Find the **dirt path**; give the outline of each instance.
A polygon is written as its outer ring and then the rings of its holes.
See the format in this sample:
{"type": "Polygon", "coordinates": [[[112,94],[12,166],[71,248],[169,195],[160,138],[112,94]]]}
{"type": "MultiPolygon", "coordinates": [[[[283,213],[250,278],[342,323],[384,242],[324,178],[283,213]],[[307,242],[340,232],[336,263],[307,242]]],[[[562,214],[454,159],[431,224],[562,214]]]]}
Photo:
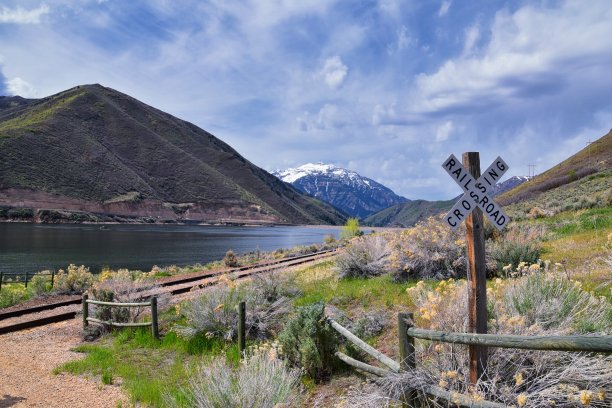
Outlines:
{"type": "Polygon", "coordinates": [[[63,363],[83,357],[83,355],[69,350],[81,343],[80,333],[81,327],[78,319],[0,336],[0,408],[11,407],[44,407],[48,408],[105,407],[116,408],[121,401],[123,407],[129,406],[128,399],[118,386],[102,385],[100,378],[89,378],[64,374],[54,375],[51,370],[63,363]]]}

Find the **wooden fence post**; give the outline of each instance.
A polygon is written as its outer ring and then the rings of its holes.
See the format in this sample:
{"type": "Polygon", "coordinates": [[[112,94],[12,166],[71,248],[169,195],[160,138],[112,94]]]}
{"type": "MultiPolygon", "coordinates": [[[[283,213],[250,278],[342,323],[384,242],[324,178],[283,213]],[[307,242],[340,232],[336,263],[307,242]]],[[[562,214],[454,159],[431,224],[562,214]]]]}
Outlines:
{"type": "Polygon", "coordinates": [[[82,312],[83,318],[83,329],[85,330],[88,326],[88,305],[87,301],[88,299],[88,295],[87,293],[83,293],[82,298],[82,304],[83,314],[82,312]]]}
{"type": "MultiPolygon", "coordinates": [[[[407,329],[413,326],[413,314],[401,312],[398,315],[399,350],[400,362],[400,368],[405,371],[416,368],[416,360],[414,342],[414,338],[408,336],[407,329]]],[[[405,407],[416,407],[418,402],[416,390],[411,390],[407,393],[403,393],[402,404],[405,407]]]]}
{"type": "Polygon", "coordinates": [[[51,277],[51,288],[55,287],[54,286],[54,280],[55,274],[55,270],[52,270],[51,277]]]}
{"type": "Polygon", "coordinates": [[[28,284],[28,273],[26,270],[25,277],[25,288],[27,288],[28,284]]]}
{"type": "Polygon", "coordinates": [[[158,339],[159,337],[158,318],[157,301],[157,297],[153,295],[150,299],[151,305],[151,320],[152,318],[151,326],[152,334],[153,338],[158,339]]]}
{"type": "Polygon", "coordinates": [[[242,357],[246,348],[246,305],[245,301],[240,301],[238,309],[238,339],[239,349],[242,357]]]}
{"type": "Polygon", "coordinates": [[[1,291],[3,280],[3,272],[0,272],[0,289],[1,291]]]}
{"type": "MultiPolygon", "coordinates": [[[[466,218],[466,232],[468,267],[468,312],[469,318],[468,331],[483,334],[487,332],[486,274],[486,270],[483,213],[480,208],[475,208],[466,218]]],[[[485,371],[487,364],[487,348],[483,346],[469,345],[470,369],[470,383],[475,384],[485,371]]],[[[465,152],[462,156],[462,162],[469,173],[477,180],[481,175],[479,152],[465,152]]]]}

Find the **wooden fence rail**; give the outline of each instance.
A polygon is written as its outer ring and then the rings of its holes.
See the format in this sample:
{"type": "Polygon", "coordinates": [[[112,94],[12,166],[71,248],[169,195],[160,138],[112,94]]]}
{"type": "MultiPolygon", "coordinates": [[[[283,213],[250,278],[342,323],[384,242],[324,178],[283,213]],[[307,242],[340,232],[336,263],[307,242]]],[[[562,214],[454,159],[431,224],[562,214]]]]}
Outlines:
{"type": "Polygon", "coordinates": [[[136,302],[132,303],[120,302],[108,302],[88,299],[88,294],[83,294],[82,297],[83,319],[83,329],[85,330],[88,326],[90,322],[106,325],[113,327],[142,327],[151,326],[151,331],[154,338],[159,338],[157,300],[157,296],[152,296],[148,302],[136,302]],[[107,321],[91,317],[89,317],[89,304],[99,305],[113,307],[151,307],[151,322],[128,322],[126,323],[107,321]]]}
{"type": "MultiPolygon", "coordinates": [[[[387,356],[369,345],[332,319],[327,317],[328,324],[349,341],[391,369],[392,371],[370,365],[352,358],[340,352],[335,353],[336,357],[350,366],[380,377],[384,377],[407,371],[416,367],[416,359],[414,343],[415,338],[442,342],[493,347],[512,348],[535,350],[549,350],[578,352],[612,352],[612,336],[586,335],[564,336],[527,336],[484,334],[446,332],[422,329],[413,327],[413,317],[411,313],[398,313],[399,348],[400,363],[396,363],[387,356]]],[[[506,405],[490,401],[477,401],[470,396],[449,391],[439,387],[428,385],[419,387],[419,390],[428,396],[443,399],[454,405],[465,407],[500,408],[506,405]]],[[[403,407],[415,407],[419,405],[416,388],[407,392],[402,399],[403,407]]]]}
{"type": "Polygon", "coordinates": [[[492,347],[510,348],[536,350],[561,351],[588,352],[612,352],[612,336],[596,335],[549,336],[530,336],[508,335],[465,333],[456,333],[422,329],[412,327],[407,329],[408,336],[415,338],[442,342],[463,344],[468,345],[480,345],[492,347]]]}
{"type": "Polygon", "coordinates": [[[27,289],[28,284],[34,277],[39,276],[49,276],[50,278],[51,287],[55,286],[54,285],[55,279],[55,271],[45,273],[45,272],[32,273],[26,272],[22,273],[6,272],[0,272],[0,290],[2,290],[3,283],[23,283],[27,289]]]}

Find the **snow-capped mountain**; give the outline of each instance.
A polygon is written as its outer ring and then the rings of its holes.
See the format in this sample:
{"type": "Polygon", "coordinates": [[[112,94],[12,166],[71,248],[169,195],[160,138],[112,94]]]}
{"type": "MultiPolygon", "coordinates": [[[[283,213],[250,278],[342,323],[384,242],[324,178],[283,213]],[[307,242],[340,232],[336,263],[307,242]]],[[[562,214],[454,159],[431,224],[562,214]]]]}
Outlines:
{"type": "Polygon", "coordinates": [[[531,179],[531,177],[525,176],[514,176],[500,183],[495,185],[492,190],[492,195],[495,196],[499,195],[525,182],[531,179]]]}
{"type": "Polygon", "coordinates": [[[353,171],[337,167],[333,165],[320,163],[308,163],[296,168],[291,168],[283,171],[279,170],[273,173],[277,177],[286,182],[291,184],[299,190],[333,205],[349,215],[363,219],[369,215],[396,204],[409,201],[405,198],[397,195],[387,187],[353,171]]]}

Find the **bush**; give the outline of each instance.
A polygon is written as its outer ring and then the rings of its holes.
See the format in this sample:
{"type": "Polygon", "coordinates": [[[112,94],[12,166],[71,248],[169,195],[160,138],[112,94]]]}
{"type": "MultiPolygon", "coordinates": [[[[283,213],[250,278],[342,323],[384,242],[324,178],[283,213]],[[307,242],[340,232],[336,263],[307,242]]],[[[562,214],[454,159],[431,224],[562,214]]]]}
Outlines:
{"type": "Polygon", "coordinates": [[[525,326],[531,326],[536,325],[545,330],[576,332],[582,333],[591,332],[599,332],[604,333],[612,328],[612,314],[605,300],[597,299],[582,289],[580,283],[542,272],[540,273],[533,273],[522,279],[508,283],[501,300],[502,304],[498,309],[503,309],[507,316],[522,316],[525,320],[525,326]]]}
{"type": "Polygon", "coordinates": [[[466,266],[464,257],[465,251],[465,241],[462,235],[463,231],[460,227],[457,231],[452,231],[442,221],[440,217],[431,217],[410,229],[397,233],[388,234],[389,244],[391,249],[390,264],[394,279],[399,281],[411,278],[435,278],[439,279],[466,276],[466,266]]]}
{"type": "Polygon", "coordinates": [[[54,292],[61,294],[71,294],[80,293],[89,288],[94,283],[95,279],[94,275],[89,272],[89,269],[84,266],[77,267],[72,264],[67,267],[67,272],[63,270],[59,270],[55,277],[55,281],[54,292]]]}
{"type": "Polygon", "coordinates": [[[38,296],[50,291],[51,289],[51,282],[50,271],[42,271],[33,276],[29,282],[28,288],[31,290],[34,295],[38,296]]]}
{"type": "MultiPolygon", "coordinates": [[[[185,392],[188,406],[212,408],[237,407],[268,408],[284,406],[293,406],[298,403],[298,399],[300,384],[300,371],[288,368],[285,362],[277,358],[276,353],[271,349],[256,351],[244,359],[242,363],[235,369],[229,365],[224,358],[216,358],[209,363],[200,365],[194,375],[190,377],[189,385],[185,392]]],[[[183,406],[185,405],[167,396],[166,401],[169,406],[183,406]]]]}
{"type": "Polygon", "coordinates": [[[341,278],[367,278],[380,275],[385,272],[388,257],[390,253],[387,246],[386,241],[382,236],[378,235],[368,236],[354,239],[349,245],[345,247],[336,260],[336,264],[341,278]]]}
{"type": "MultiPolygon", "coordinates": [[[[94,284],[91,289],[93,297],[97,300],[109,302],[121,302],[126,303],[135,302],[144,302],[148,297],[147,293],[156,287],[153,281],[148,279],[149,274],[132,273],[126,269],[121,269],[116,272],[108,270],[104,270],[99,277],[99,281],[94,284]]],[[[101,320],[117,322],[127,322],[136,320],[144,311],[149,309],[145,306],[143,307],[115,307],[95,305],[92,309],[95,316],[101,320]]],[[[162,306],[166,301],[166,297],[162,297],[158,299],[158,307],[162,306]]]]}
{"type": "MultiPolygon", "coordinates": [[[[494,348],[489,349],[487,374],[471,387],[469,381],[469,364],[466,347],[457,347],[452,344],[419,342],[417,346],[421,364],[404,375],[386,380],[382,393],[397,398],[399,391],[406,389],[406,385],[435,384],[451,392],[457,392],[506,405],[537,406],[555,406],[579,407],[588,395],[592,406],[610,406],[608,397],[599,393],[603,390],[609,390],[609,380],[612,375],[612,357],[593,354],[494,348]]],[[[579,284],[559,275],[533,268],[529,275],[509,280],[497,279],[487,291],[489,333],[545,336],[584,333],[609,333],[612,328],[609,302],[603,298],[597,299],[581,288],[579,284]]],[[[415,316],[417,327],[465,333],[467,325],[467,282],[443,281],[434,290],[421,282],[407,290],[417,309],[415,316]]]]}
{"type": "Polygon", "coordinates": [[[310,305],[299,307],[296,314],[285,326],[278,339],[288,360],[294,365],[302,368],[312,378],[317,381],[325,379],[331,374],[334,361],[334,354],[337,349],[337,340],[334,330],[325,322],[324,306],[323,302],[310,305]]]}
{"type": "Polygon", "coordinates": [[[490,246],[490,255],[497,265],[496,272],[498,276],[503,273],[504,267],[509,265],[512,267],[507,269],[516,269],[521,262],[531,263],[529,264],[537,263],[540,258],[541,252],[540,239],[542,235],[542,231],[536,228],[524,227],[515,227],[508,230],[502,238],[495,241],[490,246]]]}
{"type": "Polygon", "coordinates": [[[3,285],[0,291],[0,308],[6,308],[26,300],[30,298],[30,292],[25,289],[23,285],[3,285]]]}
{"type": "Polygon", "coordinates": [[[228,341],[232,340],[237,336],[238,312],[238,305],[243,299],[246,303],[246,329],[248,338],[263,339],[275,334],[279,331],[284,319],[293,309],[289,298],[281,296],[279,292],[274,293],[257,290],[249,286],[237,287],[228,278],[223,278],[222,283],[209,289],[202,296],[180,305],[179,310],[187,318],[187,326],[180,325],[174,326],[174,331],[183,336],[190,337],[200,334],[210,337],[219,337],[228,341]]]}
{"type": "Polygon", "coordinates": [[[238,259],[232,250],[228,250],[225,255],[223,260],[226,267],[228,267],[233,268],[239,266],[238,259]]]}
{"type": "Polygon", "coordinates": [[[335,237],[331,234],[327,234],[324,238],[324,244],[328,246],[330,246],[336,244],[337,241],[335,237]]]}

